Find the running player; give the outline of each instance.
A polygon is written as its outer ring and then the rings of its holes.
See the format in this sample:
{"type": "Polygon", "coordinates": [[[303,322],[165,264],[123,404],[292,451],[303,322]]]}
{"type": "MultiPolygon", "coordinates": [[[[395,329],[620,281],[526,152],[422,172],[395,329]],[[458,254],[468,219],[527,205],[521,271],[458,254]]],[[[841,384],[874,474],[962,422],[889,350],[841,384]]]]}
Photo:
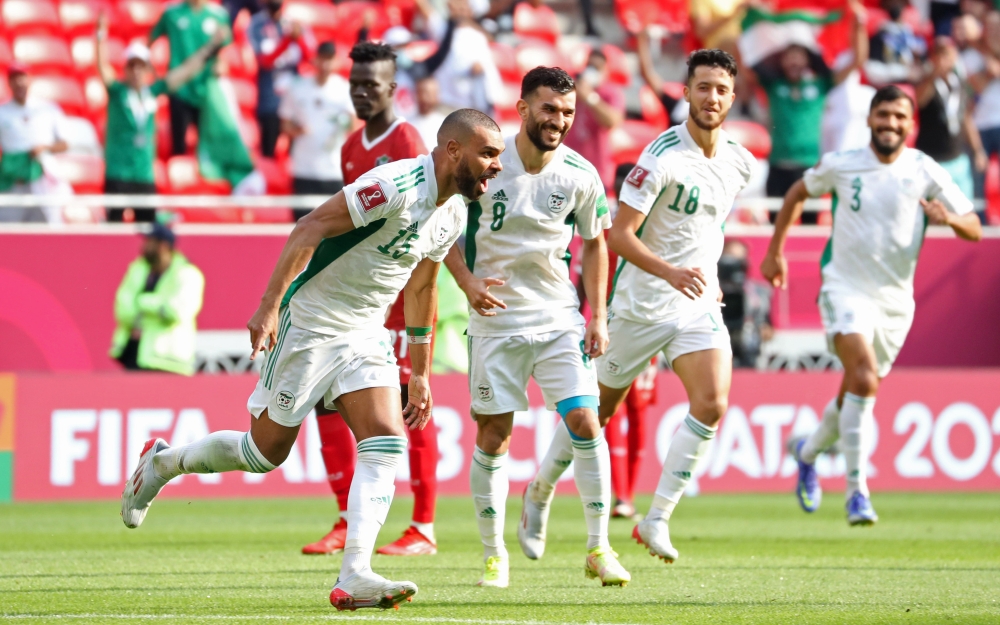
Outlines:
{"type": "MultiPolygon", "coordinates": [[[[732,356],[729,337],[721,317],[716,269],[724,241],[722,228],[736,197],[750,179],[756,161],[749,152],[730,139],[721,126],[734,100],[735,60],[722,50],[697,50],[689,56],[685,98],[690,104],[689,120],[664,132],[646,148],[623,186],[617,215],[609,232],[608,245],[620,258],[612,288],[609,332],[611,341],[608,351],[597,363],[601,422],[605,425],[618,410],[633,381],[646,369],[652,357],[660,352],[683,383],[690,402],[689,413],[671,441],[650,511],[634,529],[632,537],[670,564],[678,557],[669,539],[668,521],[690,478],[698,459],[704,455],[727,408],[732,356]]],[[[522,525],[532,544],[544,547],[548,502],[526,497],[522,525]]],[[[555,484],[566,456],[565,435],[557,428],[550,450],[531,486],[555,484]]]]}
{"type": "Polygon", "coordinates": [[[259,381],[247,404],[253,417],[249,432],[219,431],[189,445],[171,448],[161,439],[148,440],[122,495],[122,517],[128,527],[139,527],[159,490],[171,479],[185,473],[214,473],[238,470],[259,473],[269,472],[285,461],[304,418],[321,398],[341,413],[357,439],[357,467],[351,488],[346,549],[338,581],[330,596],[337,609],[394,606],[418,592],[412,582],[391,582],[370,570],[371,552],[392,500],[396,466],[406,446],[405,430],[425,427],[433,408],[428,380],[431,358],[429,347],[437,268],[465,224],[466,207],[459,193],[473,199],[485,194],[489,182],[500,170],[499,154],[504,148],[498,126],[486,115],[467,108],[448,115],[439,133],[439,146],[429,155],[380,166],[351,184],[297,223],[282,252],[258,310],[249,322],[253,358],[263,349],[269,350],[259,381]],[[409,383],[407,407],[399,411],[398,372],[383,322],[386,311],[404,286],[407,329],[414,370],[409,383]]]}
{"type": "Polygon", "coordinates": [[[577,488],[583,503],[588,536],[585,570],[588,577],[599,577],[604,585],[626,585],[631,578],[610,549],[607,532],[610,507],[610,459],[597,417],[597,387],[592,362],[607,346],[605,293],[607,281],[607,258],[603,232],[609,223],[607,202],[596,168],[562,143],[575,114],[576,96],[574,80],[563,69],[538,67],[524,75],[517,109],[522,120],[519,133],[506,139],[502,173],[493,186],[496,190],[490,197],[470,204],[464,256],[454,247],[445,261],[476,313],[469,322],[471,412],[479,427],[469,477],[484,551],[485,569],[479,586],[507,587],[509,582],[509,560],[503,537],[508,481],[507,462],[514,412],[528,409],[527,387],[530,376],[536,378],[549,408],[557,410],[568,427],[577,488]],[[569,273],[568,247],[577,228],[583,239],[583,270],[585,290],[592,312],[590,324],[585,324],[569,273]]]}
{"type": "Polygon", "coordinates": [[[913,275],[927,224],[948,225],[961,238],[976,242],[982,236],[981,226],[971,204],[945,169],[921,152],[904,145],[915,124],[913,100],[897,86],[886,86],[876,91],[870,106],[871,143],[867,148],[824,155],[786,194],[770,246],[761,266],[762,274],[776,287],[787,288],[788,272],[783,250],[789,227],[799,219],[805,199],[832,192],[834,219],[831,235],[821,259],[822,284],[818,300],[829,349],[838,356],[845,370],[839,394],[825,408],[820,426],[810,435],[789,440],[789,450],[800,468],[796,494],[803,509],[811,513],[819,507],[822,493],[814,465],[817,455],[838,440],[846,462],[846,512],[849,525],[871,525],[879,519],[870,501],[866,473],[876,392],[902,347],[914,315],[913,275]]]}
{"type": "MultiPolygon", "coordinates": [[[[388,45],[364,42],[356,44],[349,55],[353,61],[350,79],[352,101],[357,115],[366,124],[348,137],[341,151],[342,174],[345,184],[350,184],[378,165],[415,157],[428,152],[415,127],[395,115],[393,104],[396,68],[395,54],[388,45]]],[[[429,421],[429,426],[420,430],[410,430],[408,455],[414,503],[412,525],[399,540],[379,548],[378,553],[390,555],[436,554],[436,542],[433,527],[436,494],[437,428],[429,421]]],[[[321,449],[330,485],[338,501],[340,516],[329,533],[319,540],[301,548],[304,554],[331,554],[343,550],[346,541],[348,500],[356,459],[353,453],[354,440],[348,425],[336,411],[327,410],[321,401],[316,407],[321,449]]],[[[402,404],[407,402],[407,388],[412,368],[406,338],[403,299],[401,295],[392,306],[386,323],[399,367],[402,404]]]]}

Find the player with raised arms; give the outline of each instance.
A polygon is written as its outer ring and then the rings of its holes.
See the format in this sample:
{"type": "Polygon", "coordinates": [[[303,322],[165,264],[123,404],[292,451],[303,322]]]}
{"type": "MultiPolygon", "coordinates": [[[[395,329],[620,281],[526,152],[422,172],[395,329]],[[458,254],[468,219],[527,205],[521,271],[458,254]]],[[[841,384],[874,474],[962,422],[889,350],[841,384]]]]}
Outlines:
{"type": "Polygon", "coordinates": [[[357,439],[357,465],[351,488],[345,554],[338,579],[329,599],[339,609],[394,606],[418,592],[415,583],[389,581],[370,570],[371,553],[392,501],[396,467],[406,449],[406,429],[424,428],[432,412],[432,399],[429,385],[431,332],[438,267],[465,225],[466,206],[462,198],[479,199],[502,167],[498,158],[505,147],[497,124],[487,116],[469,108],[450,113],[438,133],[439,146],[429,155],[376,167],[297,222],[279,258],[260,305],[249,322],[252,356],[268,351],[259,382],[247,403],[252,419],[249,432],[219,431],[188,445],[171,448],[161,439],[148,440],[122,495],[121,515],[128,528],[140,526],[155,496],[169,480],[182,474],[239,471],[262,473],[272,471],[286,459],[305,416],[321,398],[343,416],[357,439]],[[399,375],[387,330],[383,327],[386,311],[403,289],[406,320],[413,365],[407,406],[400,410],[399,375]]]}
{"type": "Polygon", "coordinates": [[[595,167],[562,143],[572,124],[577,104],[574,80],[561,68],[535,67],[524,76],[517,108],[522,121],[518,134],[505,138],[506,149],[500,158],[504,169],[493,185],[493,194],[470,204],[464,256],[455,247],[445,261],[475,312],[468,325],[471,408],[478,429],[469,478],[484,552],[485,570],[479,586],[508,587],[509,559],[503,537],[506,501],[509,489],[507,462],[515,411],[528,410],[527,384],[531,376],[538,382],[548,407],[559,412],[565,425],[588,533],[585,573],[607,585],[625,586],[631,579],[609,546],[610,455],[597,418],[598,394],[592,360],[603,353],[607,345],[606,304],[607,256],[603,232],[610,222],[604,189],[595,167]],[[579,311],[580,303],[569,274],[569,245],[577,228],[583,239],[583,282],[593,315],[588,325],[579,311]]]}
{"type": "MultiPolygon", "coordinates": [[[[691,107],[687,122],[668,129],[646,147],[622,187],[618,211],[608,235],[608,246],[620,257],[610,295],[609,349],[596,365],[600,391],[600,420],[604,426],[618,410],[634,380],[646,369],[652,357],[661,351],[684,385],[690,404],[689,413],[671,440],[649,513],[633,530],[633,537],[654,555],[672,563],[679,555],[670,543],[668,521],[692,475],[699,458],[704,456],[727,408],[732,369],[730,338],[721,317],[717,268],[724,241],[723,226],[737,195],[748,183],[756,162],[750,153],[731,139],[721,128],[734,100],[735,60],[723,50],[697,50],[688,58],[688,74],[684,94],[691,107]]],[[[525,538],[521,544],[544,546],[549,504],[526,497],[523,520],[525,538]]],[[[540,482],[549,489],[558,479],[567,452],[559,431],[531,487],[540,482]]]]}
{"type": "Polygon", "coordinates": [[[920,151],[904,145],[914,126],[914,102],[896,85],[880,88],[872,98],[868,123],[871,130],[871,144],[862,149],[827,154],[787,192],[761,272],[775,287],[788,288],[788,265],[783,250],[790,226],[799,219],[805,199],[832,193],[834,218],[831,235],[820,260],[822,281],[818,302],[829,348],[845,367],[841,388],[825,409],[819,427],[809,436],[790,439],[788,448],[800,467],[796,492],[802,508],[809,513],[819,508],[822,492],[814,465],[817,455],[840,439],[846,465],[846,512],[849,525],[871,525],[879,519],[870,501],[866,472],[877,390],[903,345],[914,316],[913,275],[927,224],[950,226],[960,238],[977,242],[983,233],[971,201],[960,190],[946,170],[920,151]]]}

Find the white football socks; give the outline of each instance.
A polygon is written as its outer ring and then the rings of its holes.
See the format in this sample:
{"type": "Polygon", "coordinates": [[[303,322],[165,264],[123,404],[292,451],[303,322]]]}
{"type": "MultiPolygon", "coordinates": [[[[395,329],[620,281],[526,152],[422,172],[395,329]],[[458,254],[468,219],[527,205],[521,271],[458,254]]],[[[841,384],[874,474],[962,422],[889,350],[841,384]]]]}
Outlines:
{"type": "Polygon", "coordinates": [[[484,548],[484,559],[493,556],[508,557],[503,535],[505,516],[505,507],[509,489],[507,462],[508,454],[492,455],[483,451],[477,446],[474,451],[470,468],[470,486],[473,497],[479,530],[484,548]]]}
{"type": "Polygon", "coordinates": [[[407,438],[394,436],[376,436],[357,442],[357,463],[348,498],[347,531],[340,579],[343,580],[354,574],[370,568],[371,556],[377,536],[386,519],[395,489],[394,483],[397,466],[406,451],[407,438]]]}
{"type": "Polygon", "coordinates": [[[602,431],[596,439],[572,439],[573,458],[575,463],[574,479],[583,505],[588,534],[587,550],[597,547],[610,548],[608,537],[608,523],[610,516],[610,452],[602,431]]]}
{"type": "Polygon", "coordinates": [[[541,463],[534,481],[534,487],[529,490],[530,495],[536,503],[545,504],[551,501],[555,487],[561,477],[575,457],[574,449],[569,431],[564,421],[560,419],[554,431],[554,435],[546,454],[541,463]]]}
{"type": "Polygon", "coordinates": [[[679,501],[696,467],[698,460],[705,455],[717,429],[707,426],[688,414],[672,439],[665,458],[660,479],[649,512],[646,516],[647,520],[669,520],[673,510],[679,501]]]}
{"type": "Polygon", "coordinates": [[[434,522],[426,523],[420,523],[415,521],[411,521],[411,526],[418,530],[422,535],[433,543],[437,543],[434,531],[434,522]]]}
{"type": "Polygon", "coordinates": [[[868,435],[873,417],[875,401],[875,397],[860,397],[851,393],[846,393],[840,413],[840,422],[841,446],[845,458],[847,487],[845,495],[849,499],[856,492],[860,492],[868,498],[869,494],[866,478],[867,461],[870,443],[868,435]]]}
{"type": "Polygon", "coordinates": [[[190,444],[166,449],[155,455],[153,461],[156,472],[168,481],[182,474],[202,474],[241,471],[255,473],[266,473],[277,468],[261,454],[249,432],[229,431],[218,431],[190,444]]]}
{"type": "Polygon", "coordinates": [[[835,443],[840,435],[840,409],[837,405],[837,397],[833,397],[827,405],[823,412],[822,419],[817,429],[807,437],[799,454],[800,459],[807,464],[813,464],[820,453],[835,443]]]}

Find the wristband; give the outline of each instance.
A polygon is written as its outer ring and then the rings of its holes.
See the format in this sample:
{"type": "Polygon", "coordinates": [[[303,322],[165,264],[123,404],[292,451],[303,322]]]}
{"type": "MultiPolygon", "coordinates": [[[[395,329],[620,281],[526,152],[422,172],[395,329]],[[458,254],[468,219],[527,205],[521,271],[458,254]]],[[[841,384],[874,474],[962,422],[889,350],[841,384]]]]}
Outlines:
{"type": "Polygon", "coordinates": [[[409,344],[427,344],[431,343],[432,335],[432,327],[406,327],[406,332],[409,344]]]}

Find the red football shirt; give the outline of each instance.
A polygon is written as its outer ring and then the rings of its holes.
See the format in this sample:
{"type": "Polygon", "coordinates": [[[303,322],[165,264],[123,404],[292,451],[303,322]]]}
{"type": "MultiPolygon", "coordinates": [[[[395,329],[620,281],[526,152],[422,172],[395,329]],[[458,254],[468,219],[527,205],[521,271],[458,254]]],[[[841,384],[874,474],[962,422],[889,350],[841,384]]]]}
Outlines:
{"type": "MultiPolygon", "coordinates": [[[[402,119],[397,119],[384,134],[372,141],[368,141],[364,134],[363,127],[350,134],[342,147],[341,154],[342,172],[345,185],[355,182],[359,177],[378,166],[389,162],[416,157],[428,152],[416,128],[402,119]]],[[[394,350],[400,370],[400,384],[408,384],[412,370],[412,366],[405,331],[405,321],[403,307],[403,296],[401,292],[392,307],[385,325],[390,332],[394,350]]]]}

